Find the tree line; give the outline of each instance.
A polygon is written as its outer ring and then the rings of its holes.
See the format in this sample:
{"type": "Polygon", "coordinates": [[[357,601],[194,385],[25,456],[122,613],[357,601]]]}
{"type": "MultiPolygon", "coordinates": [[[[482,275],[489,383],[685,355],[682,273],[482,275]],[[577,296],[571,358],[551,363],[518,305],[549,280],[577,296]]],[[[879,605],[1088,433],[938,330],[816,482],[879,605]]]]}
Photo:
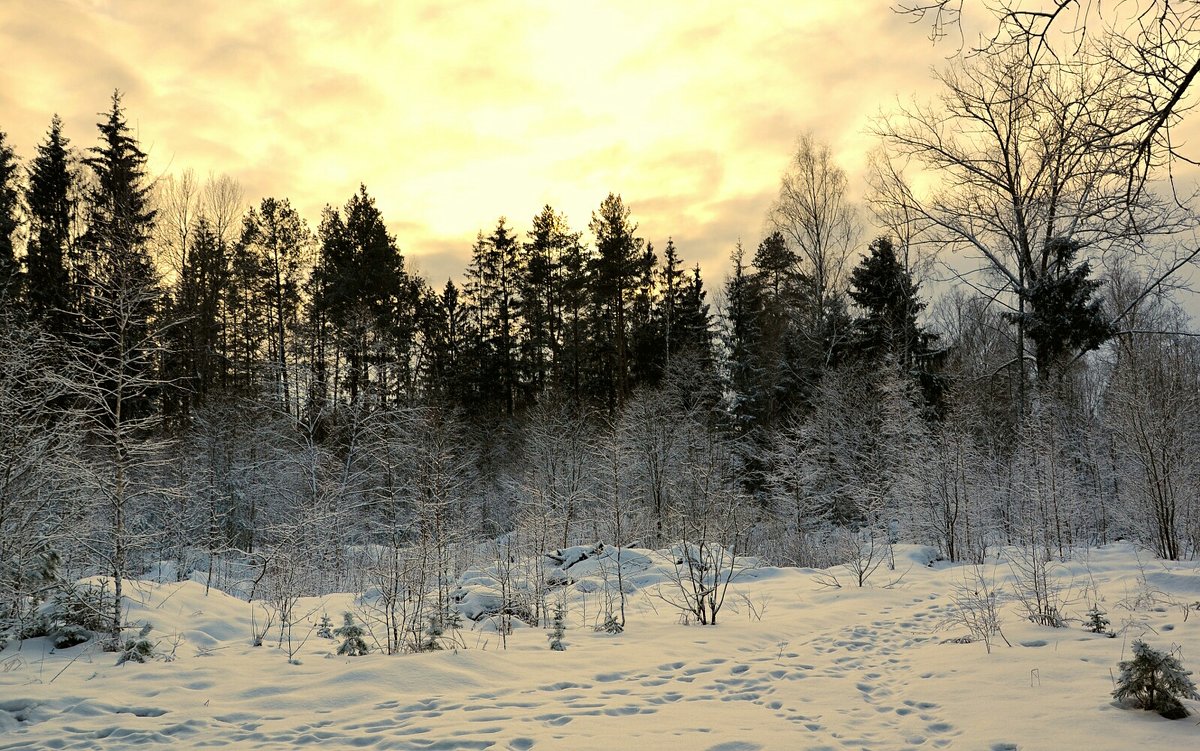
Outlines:
{"type": "Polygon", "coordinates": [[[711,289],[669,237],[658,253],[619,193],[606,196],[582,233],[550,205],[535,213],[523,233],[502,217],[477,235],[462,279],[436,286],[412,272],[367,187],[323,212],[314,230],[285,197],[267,197],[248,207],[233,180],[182,174],[151,180],[117,92],[99,122],[95,146],[73,149],[57,116],[25,165],[0,136],[0,442],[0,577],[6,630],[21,630],[54,576],[104,573],[115,587],[106,627],[120,634],[122,581],[166,561],[217,586],[259,585],[293,593],[372,588],[405,613],[446,613],[456,574],[489,544],[536,554],[588,541],[656,547],[717,542],[780,564],[813,566],[877,555],[899,540],[931,544],[951,560],[982,560],[995,545],[1025,544],[1065,558],[1075,546],[1134,538],[1168,559],[1200,552],[1200,352],[1161,270],[1181,267],[1165,243],[1192,225],[1190,211],[1117,178],[1140,153],[1106,133],[1120,133],[1125,80],[1069,69],[1033,76],[1000,55],[956,62],[944,76],[942,100],[880,118],[869,210],[889,234],[863,241],[863,216],[827,146],[802,136],[753,252],[734,247],[724,283],[711,289]],[[938,189],[920,194],[905,168],[915,162],[937,175],[938,189]],[[968,270],[945,263],[952,251],[981,263],[968,270]],[[922,281],[949,275],[936,302],[922,281]]]}

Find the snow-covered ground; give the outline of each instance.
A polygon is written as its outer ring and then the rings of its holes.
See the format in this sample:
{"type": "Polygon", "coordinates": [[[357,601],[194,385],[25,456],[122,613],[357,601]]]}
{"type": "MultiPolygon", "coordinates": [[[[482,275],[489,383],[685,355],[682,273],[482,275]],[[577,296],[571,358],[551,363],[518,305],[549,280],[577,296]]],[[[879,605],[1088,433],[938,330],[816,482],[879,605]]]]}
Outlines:
{"type": "MultiPolygon", "coordinates": [[[[479,628],[462,632],[467,649],[402,656],[336,657],[336,642],[312,636],[293,665],[273,643],[252,647],[251,605],[194,583],[137,584],[130,619],[152,621],[160,651],[175,651],[175,660],[114,666],[115,657],[85,645],[53,652],[41,638],[9,646],[0,656],[0,749],[113,749],[160,744],[184,748],[290,749],[311,744],[326,749],[672,749],[739,751],[758,749],[1177,749],[1200,748],[1198,716],[1175,722],[1117,706],[1110,697],[1118,664],[1138,636],[1160,650],[1179,646],[1184,666],[1200,669],[1200,572],[1195,563],[1163,564],[1118,545],[1078,552],[1070,563],[1055,567],[1055,581],[1069,589],[1068,628],[1042,627],[1023,621],[1012,598],[1002,605],[1004,633],[1013,646],[961,643],[966,630],[944,624],[970,567],[923,564],[928,556],[920,548],[899,548],[897,571],[879,570],[862,590],[842,571],[840,589],[821,585],[828,575],[812,570],[760,569],[746,574],[733,588],[717,627],[679,625],[679,614],[654,595],[654,569],[641,571],[629,603],[628,630],[616,636],[592,631],[598,599],[574,589],[564,652],[550,651],[543,629],[517,628],[502,651],[496,632],[479,628]],[[1087,632],[1079,621],[1096,598],[1119,634],[1115,639],[1087,632]]],[[[352,595],[301,603],[299,612],[328,612],[337,624],[352,595]]],[[[983,567],[1002,582],[1011,575],[1007,564],[983,567]]],[[[1195,714],[1200,703],[1184,702],[1195,714]]]]}

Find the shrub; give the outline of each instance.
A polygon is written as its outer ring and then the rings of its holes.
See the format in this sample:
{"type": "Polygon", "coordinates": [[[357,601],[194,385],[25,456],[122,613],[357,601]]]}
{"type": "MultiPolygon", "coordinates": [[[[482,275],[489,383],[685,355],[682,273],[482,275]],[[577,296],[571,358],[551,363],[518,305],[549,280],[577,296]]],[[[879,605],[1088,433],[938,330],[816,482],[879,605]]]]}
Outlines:
{"type": "Polygon", "coordinates": [[[1132,645],[1133,659],[1121,662],[1119,666],[1121,672],[1113,696],[1119,701],[1127,701],[1136,708],[1155,711],[1167,719],[1181,719],[1188,716],[1188,712],[1181,702],[1181,698],[1200,699],[1195,686],[1189,677],[1192,673],[1183,669],[1181,663],[1173,656],[1153,649],[1138,639],[1132,645]]]}
{"type": "Polygon", "coordinates": [[[152,627],[151,623],[146,623],[141,629],[136,637],[127,640],[116,664],[121,665],[130,662],[145,663],[154,656],[154,644],[149,640],[148,636],[152,627]]]}

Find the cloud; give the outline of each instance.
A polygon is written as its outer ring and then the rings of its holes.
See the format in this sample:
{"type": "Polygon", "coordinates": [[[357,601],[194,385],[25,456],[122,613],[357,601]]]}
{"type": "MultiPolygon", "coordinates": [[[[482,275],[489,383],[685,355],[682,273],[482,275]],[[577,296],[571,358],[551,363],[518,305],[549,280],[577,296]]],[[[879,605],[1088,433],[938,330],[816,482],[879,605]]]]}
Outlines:
{"type": "Polygon", "coordinates": [[[673,235],[686,259],[700,261],[715,285],[738,236],[752,248],[798,132],[809,129],[829,142],[854,176],[871,141],[864,133],[866,118],[898,93],[919,90],[942,53],[883,5],[813,2],[716,4],[622,0],[605,4],[530,0],[507,2],[257,2],[214,0],[136,4],[52,0],[0,5],[0,42],[13,64],[0,71],[0,125],[27,157],[57,110],[77,147],[93,144],[97,117],[114,86],[126,92],[125,105],[156,174],[188,168],[229,174],[241,182],[252,204],[264,196],[287,197],[315,225],[325,204],[340,205],[363,181],[395,231],[406,254],[437,278],[462,268],[476,231],[505,214],[521,232],[543,204],[551,204],[581,230],[608,191],[621,192],[657,248],[673,235]]]}

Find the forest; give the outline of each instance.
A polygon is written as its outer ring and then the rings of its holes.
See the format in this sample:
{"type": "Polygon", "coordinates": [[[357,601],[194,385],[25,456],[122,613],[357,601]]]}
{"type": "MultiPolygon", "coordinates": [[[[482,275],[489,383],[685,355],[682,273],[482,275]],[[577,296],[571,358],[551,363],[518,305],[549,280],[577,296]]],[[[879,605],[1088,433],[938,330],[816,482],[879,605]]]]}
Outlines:
{"type": "Polygon", "coordinates": [[[368,185],[306,219],[282,196],[248,199],[233,178],[183,172],[152,177],[118,91],[91,133],[66,133],[57,116],[27,159],[0,143],[0,633],[20,637],[49,593],[82,576],[105,575],[114,588],[96,629],[121,639],[123,583],[169,561],[181,575],[203,571],[210,586],[284,598],[370,589],[404,604],[392,649],[414,648],[429,612],[446,612],[456,576],[482,558],[511,560],[591,543],[659,549],[678,542],[782,566],[823,567],[853,559],[880,566],[896,543],[933,545],[946,560],[980,562],[999,545],[1025,545],[1045,562],[1082,547],[1129,539],[1171,561],[1200,555],[1200,343],[1184,307],[1196,257],[1194,204],[1168,176],[1162,128],[1183,116],[1147,94],[1138,69],[1091,59],[1028,67],[1022,50],[956,58],[940,73],[934,101],[886,108],[876,120],[868,199],[860,203],[827,144],[801,135],[768,217],[745,217],[746,246],[731,247],[728,276],[708,280],[671,239],[640,236],[634,196],[609,193],[586,220],[532,206],[529,220],[484,217],[461,278],[440,282],[413,274],[368,185]]]}

